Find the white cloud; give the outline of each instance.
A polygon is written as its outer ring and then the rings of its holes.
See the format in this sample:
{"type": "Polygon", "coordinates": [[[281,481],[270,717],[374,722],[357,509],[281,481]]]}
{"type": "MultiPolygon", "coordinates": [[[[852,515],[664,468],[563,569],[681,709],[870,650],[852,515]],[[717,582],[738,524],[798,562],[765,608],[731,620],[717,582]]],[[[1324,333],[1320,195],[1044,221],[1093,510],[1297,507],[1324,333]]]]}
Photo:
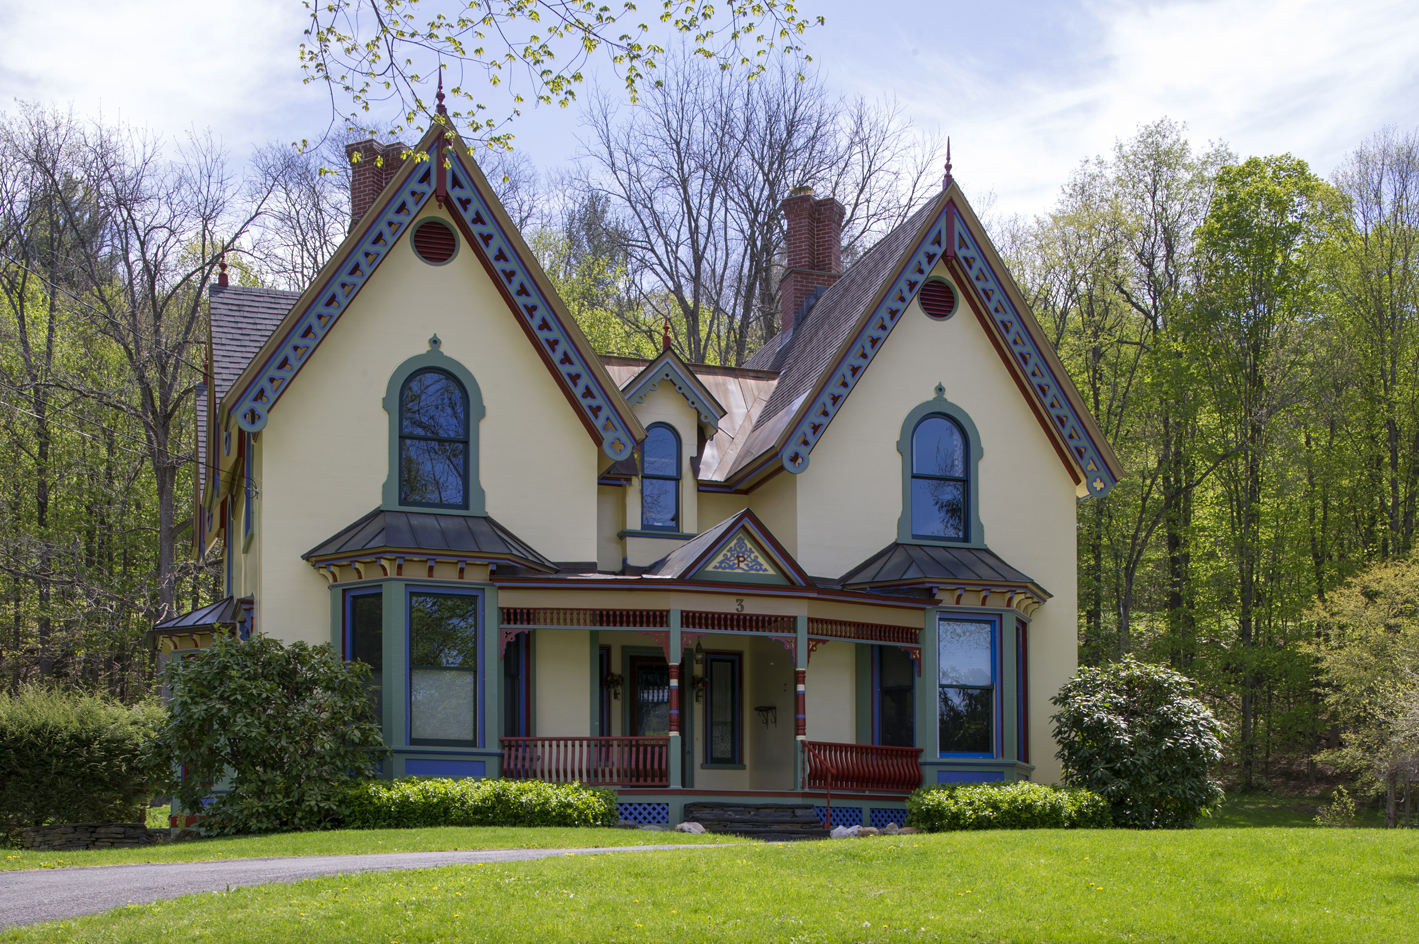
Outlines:
{"type": "Polygon", "coordinates": [[[983,75],[949,51],[922,65],[951,88],[933,96],[900,94],[927,125],[937,123],[955,139],[957,176],[969,193],[995,190],[1005,211],[1034,213],[1047,207],[1070,170],[1084,157],[1109,152],[1115,139],[1129,136],[1139,125],[1166,116],[1187,123],[1194,144],[1223,139],[1242,155],[1289,152],[1309,160],[1318,172],[1327,173],[1360,141],[1386,124],[1419,126],[1414,94],[1419,80],[1419,6],[1411,2],[1332,3],[1325,0],[1262,0],[1253,3],[1205,2],[1152,5],[1129,3],[1093,4],[1081,10],[1098,28],[1097,45],[1081,47],[1075,57],[1047,71],[1026,68],[1018,79],[1008,70],[983,75]]]}

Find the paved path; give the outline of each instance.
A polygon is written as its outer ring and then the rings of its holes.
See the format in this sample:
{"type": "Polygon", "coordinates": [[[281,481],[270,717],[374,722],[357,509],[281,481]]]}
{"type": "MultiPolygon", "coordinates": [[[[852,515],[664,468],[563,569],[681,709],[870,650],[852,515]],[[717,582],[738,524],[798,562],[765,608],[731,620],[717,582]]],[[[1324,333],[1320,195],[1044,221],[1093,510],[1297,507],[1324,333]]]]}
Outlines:
{"type": "Polygon", "coordinates": [[[668,844],[656,845],[579,849],[517,849],[478,851],[454,851],[241,859],[179,863],[158,863],[12,871],[0,871],[0,928],[99,913],[128,904],[143,903],[194,893],[275,882],[290,882],[332,874],[436,867],[461,864],[521,861],[559,856],[683,849],[724,848],[716,845],[668,844]]]}

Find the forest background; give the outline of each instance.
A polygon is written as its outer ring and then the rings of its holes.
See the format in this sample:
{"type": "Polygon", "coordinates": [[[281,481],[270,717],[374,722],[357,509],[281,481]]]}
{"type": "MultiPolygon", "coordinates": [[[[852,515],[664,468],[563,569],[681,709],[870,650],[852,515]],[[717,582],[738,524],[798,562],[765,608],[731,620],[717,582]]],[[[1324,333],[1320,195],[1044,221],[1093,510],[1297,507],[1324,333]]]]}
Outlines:
{"type": "MultiPolygon", "coordinates": [[[[1413,553],[1419,497],[1419,136],[1377,128],[1327,181],[1292,154],[1241,158],[1222,144],[1189,142],[1185,126],[1163,118],[1123,136],[1111,154],[1082,160],[1053,205],[1030,217],[993,215],[989,195],[970,193],[1032,307],[1128,471],[1108,497],[1079,505],[1080,660],[1091,665],[1131,655],[1187,673],[1229,727],[1229,773],[1248,788],[1329,778],[1348,726],[1323,677],[1324,607],[1356,575],[1413,553]]],[[[171,143],[33,103],[0,115],[0,629],[0,673],[11,690],[33,681],[139,699],[155,687],[152,623],[219,597],[218,569],[192,552],[193,402],[206,357],[205,290],[224,255],[236,283],[301,290],[350,226],[344,138],[304,153],[273,144],[237,172],[209,137],[171,143]]],[[[484,168],[594,346],[607,353],[653,355],[667,323],[677,349],[690,361],[741,365],[775,330],[784,233],[777,206],[791,187],[806,184],[845,203],[844,262],[849,265],[939,187],[943,143],[918,131],[894,103],[837,98],[818,79],[771,71],[754,81],[683,57],[633,107],[595,96],[584,109],[574,170],[542,173],[525,153],[482,150],[484,168]]],[[[1390,770],[1351,765],[1382,784],[1390,770]]]]}

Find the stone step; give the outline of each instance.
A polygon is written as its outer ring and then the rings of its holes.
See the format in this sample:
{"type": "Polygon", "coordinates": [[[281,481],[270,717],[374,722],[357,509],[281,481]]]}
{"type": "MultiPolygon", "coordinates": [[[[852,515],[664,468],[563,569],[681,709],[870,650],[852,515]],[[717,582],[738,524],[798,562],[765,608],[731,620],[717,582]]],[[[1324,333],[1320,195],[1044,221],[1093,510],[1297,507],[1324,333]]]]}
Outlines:
{"type": "Polygon", "coordinates": [[[811,804],[768,804],[712,803],[688,803],[684,809],[684,820],[701,823],[708,832],[738,835],[765,841],[784,841],[828,838],[828,834],[811,804]]]}

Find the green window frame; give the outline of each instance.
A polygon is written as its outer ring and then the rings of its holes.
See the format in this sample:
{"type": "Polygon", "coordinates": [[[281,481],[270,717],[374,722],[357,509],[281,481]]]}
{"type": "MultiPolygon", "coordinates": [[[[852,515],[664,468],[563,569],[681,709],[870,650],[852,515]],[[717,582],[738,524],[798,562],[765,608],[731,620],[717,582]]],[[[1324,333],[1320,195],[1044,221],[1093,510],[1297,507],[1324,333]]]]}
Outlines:
{"type": "Polygon", "coordinates": [[[979,464],[984,454],[981,437],[975,425],[965,410],[946,399],[943,384],[935,387],[935,397],[913,409],[903,421],[897,447],[902,459],[902,508],[898,526],[898,543],[907,544],[985,548],[985,531],[979,513],[979,464]],[[913,527],[913,500],[922,482],[948,482],[952,480],[962,482],[964,494],[962,512],[965,533],[958,537],[924,534],[913,527]],[[954,425],[965,440],[962,475],[955,477],[916,473],[915,462],[916,434],[924,422],[933,417],[939,417],[954,425]]]}
{"type": "Polygon", "coordinates": [[[403,361],[390,377],[382,404],[388,415],[389,473],[383,487],[381,509],[393,511],[435,512],[440,514],[486,516],[485,494],[479,482],[479,425],[486,412],[479,387],[471,372],[458,361],[441,351],[442,343],[436,335],[429,339],[429,351],[403,361]],[[449,376],[461,386],[465,399],[466,440],[464,501],[458,506],[405,502],[401,493],[403,442],[406,437],[401,435],[403,394],[408,380],[428,370],[437,370],[449,376]]]}

